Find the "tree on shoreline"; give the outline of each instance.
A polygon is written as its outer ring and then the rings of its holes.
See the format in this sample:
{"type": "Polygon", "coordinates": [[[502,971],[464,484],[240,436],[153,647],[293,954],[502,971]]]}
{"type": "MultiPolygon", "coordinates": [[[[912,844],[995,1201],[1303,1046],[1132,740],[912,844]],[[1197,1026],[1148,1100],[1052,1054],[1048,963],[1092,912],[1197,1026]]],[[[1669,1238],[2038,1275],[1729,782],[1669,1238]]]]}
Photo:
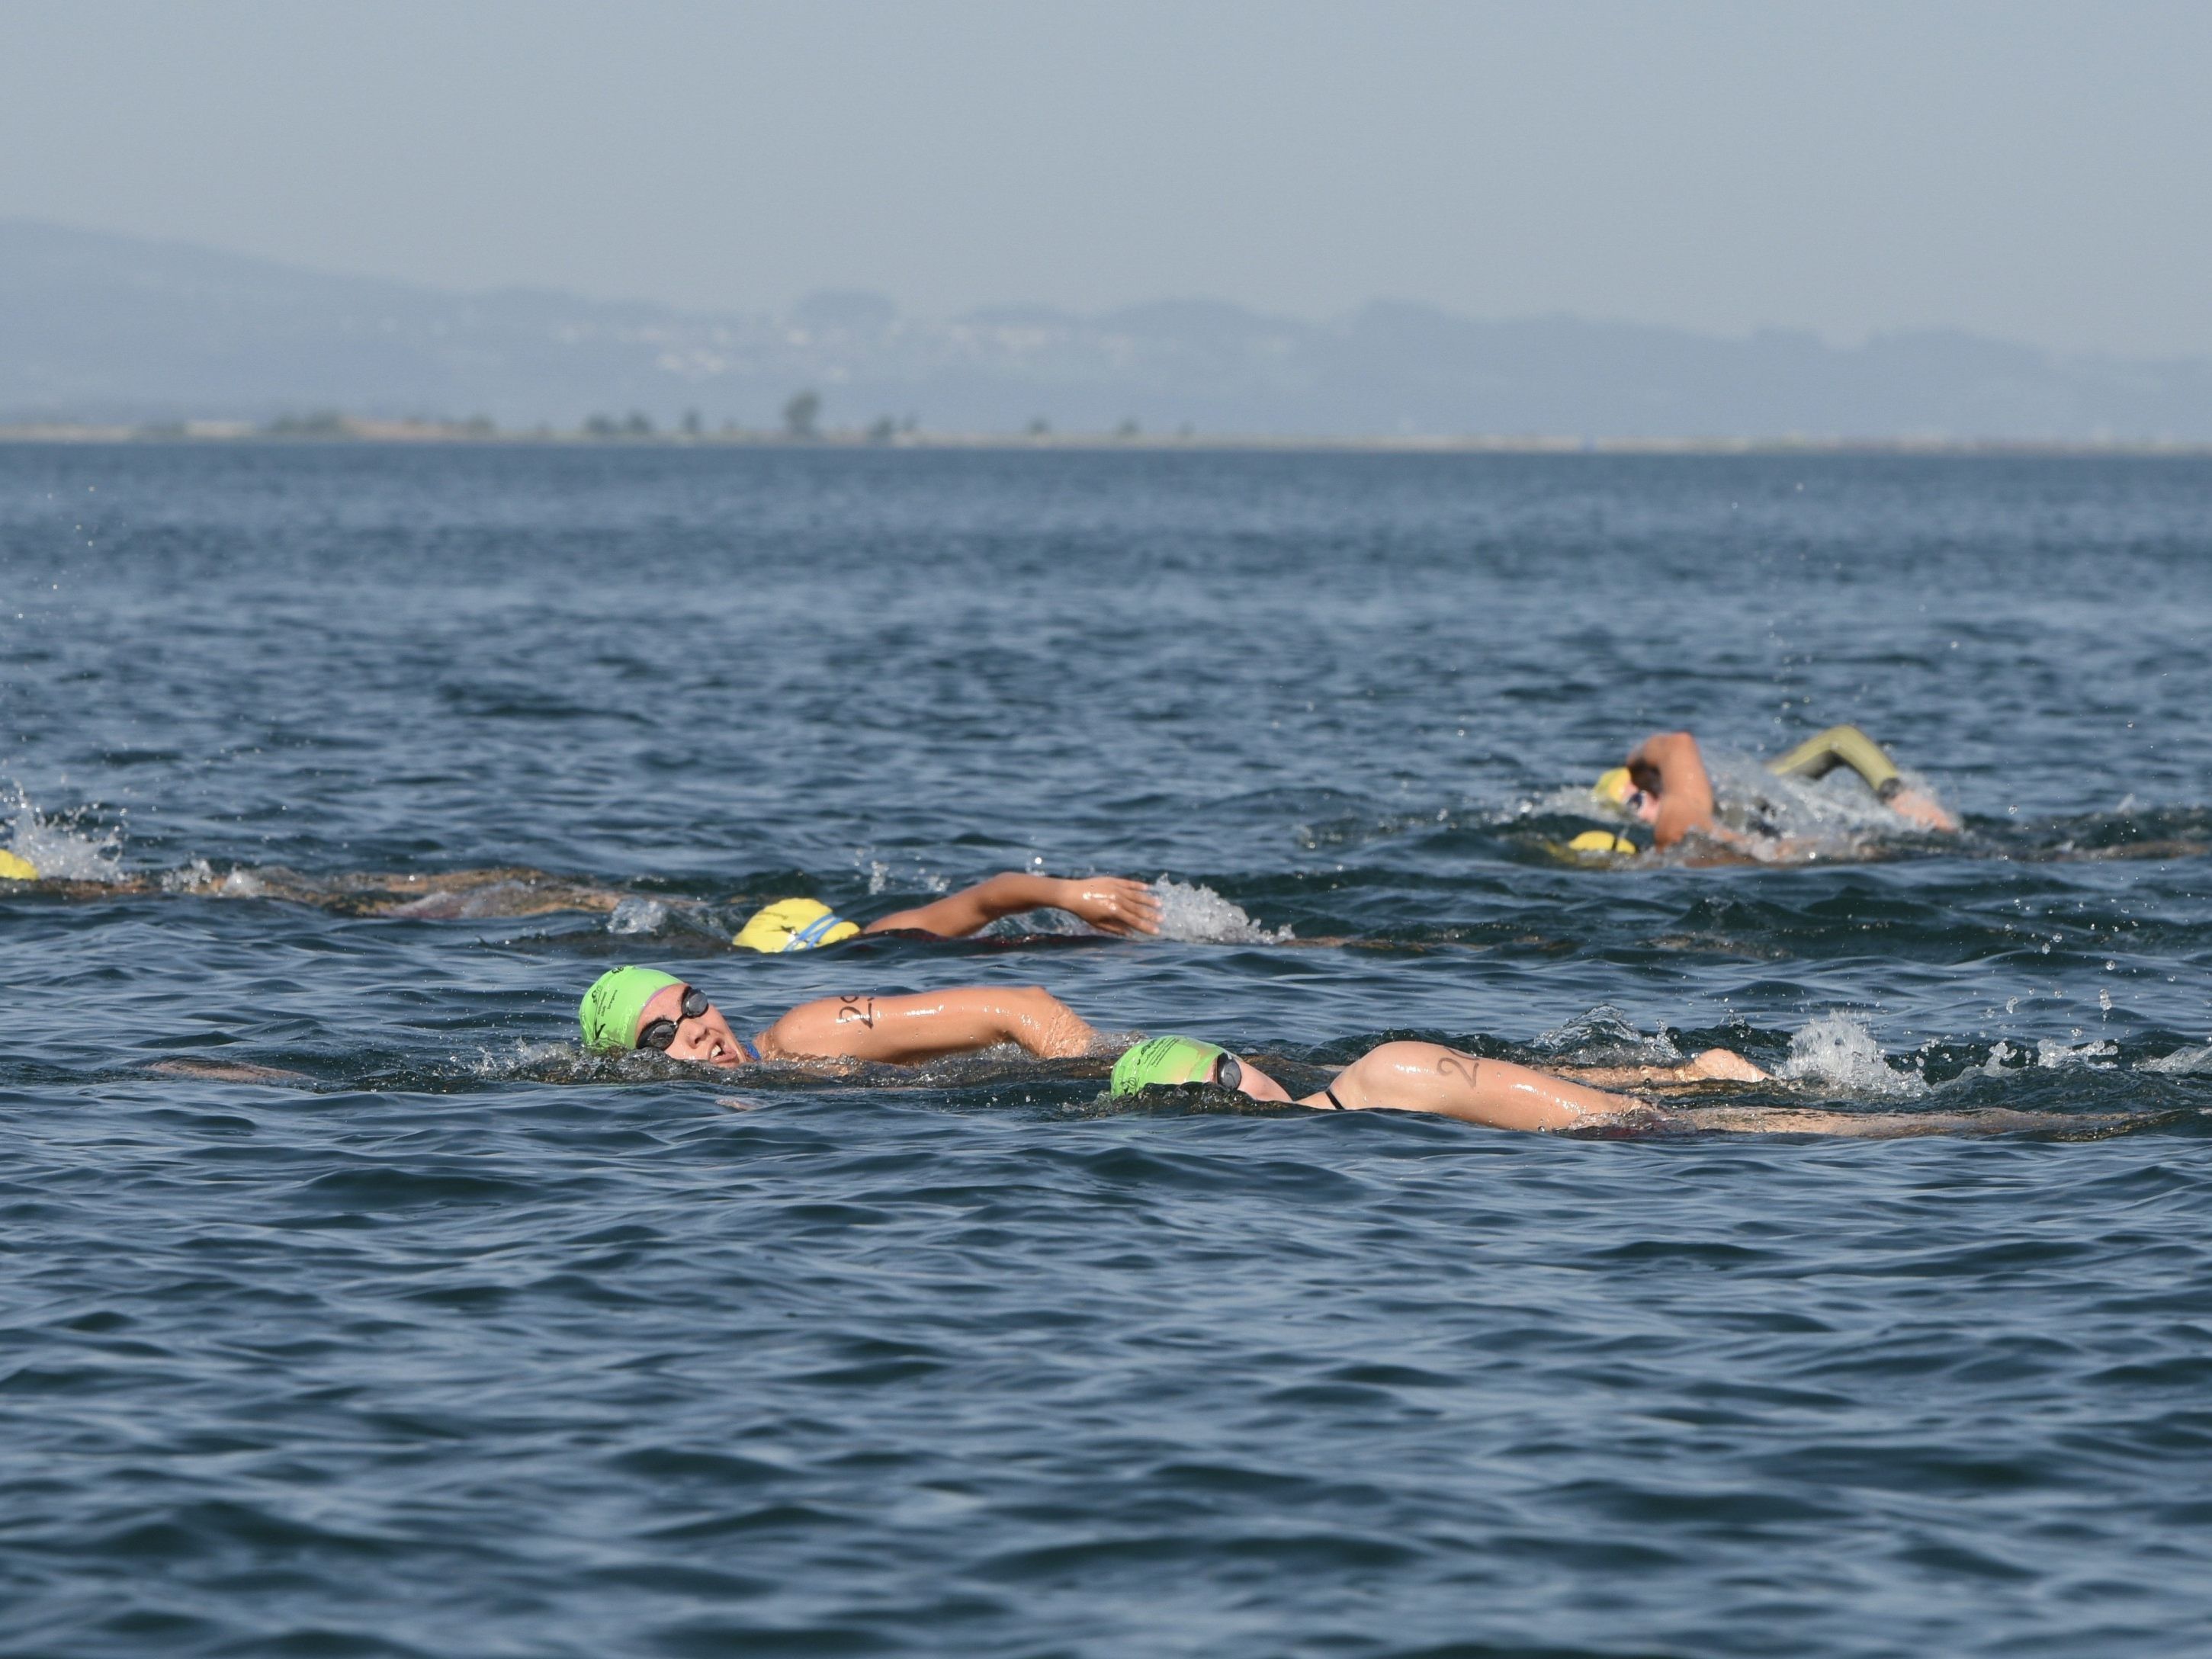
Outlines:
{"type": "Polygon", "coordinates": [[[817,423],[823,401],[818,394],[810,389],[799,391],[787,402],[782,411],[785,436],[795,441],[811,441],[820,436],[817,423]]]}

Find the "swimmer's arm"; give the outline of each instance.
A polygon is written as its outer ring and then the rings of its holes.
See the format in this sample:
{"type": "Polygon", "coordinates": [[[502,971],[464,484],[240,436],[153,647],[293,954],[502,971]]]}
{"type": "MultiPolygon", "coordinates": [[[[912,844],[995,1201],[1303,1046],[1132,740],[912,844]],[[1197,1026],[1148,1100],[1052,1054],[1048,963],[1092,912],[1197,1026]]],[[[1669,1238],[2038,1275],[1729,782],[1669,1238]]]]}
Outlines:
{"type": "Polygon", "coordinates": [[[2084,1114],[2023,1111],[2003,1109],[1948,1113],[1834,1112],[1799,1109],[1747,1106],[1674,1108],[1667,1114],[1669,1125],[1679,1129],[1721,1133],[1803,1134],[1871,1139],[1908,1138],[1942,1134],[2048,1133],[2072,1139],[2101,1139],[2125,1130],[2177,1121],[2175,1113],[2084,1114]]]}
{"type": "Polygon", "coordinates": [[[763,1034],[764,1052],[773,1055],[831,1057],[895,1063],[914,1063],[1011,1042],[1044,1059],[1074,1057],[1089,1052],[1097,1034],[1080,1017],[1039,987],[983,987],[903,996],[841,996],[823,999],[793,1008],[763,1034]]]}
{"type": "Polygon", "coordinates": [[[1658,794],[1660,811],[1654,825],[1655,846],[1668,848],[1693,832],[1719,833],[1710,778],[1695,738],[1687,731],[1652,735],[1631,753],[1626,764],[1636,786],[1658,794]]]}
{"type": "Polygon", "coordinates": [[[1705,1049],[1680,1065],[1664,1066],[1560,1066],[1555,1074],[1598,1088],[1696,1085],[1713,1081],[1753,1082],[1772,1080],[1770,1074],[1746,1058],[1723,1048],[1705,1049]]]}
{"type": "MultiPolygon", "coordinates": [[[[1426,1042],[1397,1042],[1381,1045],[1344,1070],[1330,1085],[1336,1102],[1346,1109],[1391,1109],[1432,1113],[1489,1127],[1522,1131],[1557,1131],[1608,1121],[1643,1109],[1643,1103],[1506,1062],[1484,1059],[1426,1042]]],[[[1327,1108],[1334,1103],[1317,1094],[1301,1103],[1327,1108]]]]}
{"type": "Polygon", "coordinates": [[[165,1060],[149,1065],[144,1069],[155,1075],[187,1078],[199,1080],[285,1085],[295,1084],[312,1085],[314,1079],[304,1073],[239,1061],[228,1062],[194,1058],[165,1060]]]}
{"type": "Polygon", "coordinates": [[[948,938],[973,934],[1000,917],[1049,907],[1066,909],[1101,931],[1118,934],[1158,932],[1159,901],[1147,884],[1120,878],[1103,877],[1064,879],[1019,872],[1006,872],[932,903],[887,915],[869,924],[863,932],[919,931],[948,938]]]}

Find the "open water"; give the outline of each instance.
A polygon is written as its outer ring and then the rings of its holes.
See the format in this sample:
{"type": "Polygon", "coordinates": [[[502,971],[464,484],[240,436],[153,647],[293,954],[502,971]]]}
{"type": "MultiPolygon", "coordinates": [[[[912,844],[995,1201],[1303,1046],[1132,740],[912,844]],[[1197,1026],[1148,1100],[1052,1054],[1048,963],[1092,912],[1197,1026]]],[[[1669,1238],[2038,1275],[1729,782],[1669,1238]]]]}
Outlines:
{"type": "Polygon", "coordinates": [[[0,762],[11,844],[56,879],[0,893],[0,1650],[10,1655],[2202,1655],[2212,1641],[2212,465],[2192,459],[1533,458],[184,447],[0,448],[0,762]],[[2079,1115],[2083,1133],[1583,1141],[1390,1115],[1108,1107],[1100,1060],[1042,1066],[1003,1056],[842,1080],[585,1060],[572,1022],[583,985],[616,960],[674,965],[755,1027],[803,997],[986,980],[1044,982],[1109,1032],[1195,1030],[1299,1068],[1411,1031],[1527,1060],[1653,1056],[1728,1041],[1785,1074],[1735,1103],[2079,1115]],[[1761,757],[1838,720],[1866,726],[1966,818],[1955,844],[1884,833],[1849,776],[1769,803],[1821,856],[1768,866],[1568,860],[1591,776],[1651,729],[1690,726],[1740,786],[1761,757]],[[741,957],[722,934],[756,901],[805,890],[860,915],[1022,866],[1161,879],[1173,938],[1125,944],[1079,935],[741,957]],[[408,878],[510,865],[526,872],[410,901],[408,878]],[[179,1074],[179,1062],[276,1067],[270,1082],[179,1074]]]}

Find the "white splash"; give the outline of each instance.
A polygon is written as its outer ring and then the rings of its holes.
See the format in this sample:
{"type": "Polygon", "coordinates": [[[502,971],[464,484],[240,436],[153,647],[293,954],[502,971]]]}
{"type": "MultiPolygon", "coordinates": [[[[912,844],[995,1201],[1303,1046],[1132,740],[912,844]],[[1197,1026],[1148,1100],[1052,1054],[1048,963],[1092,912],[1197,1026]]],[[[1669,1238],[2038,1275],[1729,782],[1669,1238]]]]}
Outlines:
{"type": "Polygon", "coordinates": [[[1916,1097],[1928,1093],[1929,1085],[1917,1072],[1900,1072],[1892,1067],[1868,1024],[1859,1017],[1846,1012],[1818,1017],[1793,1036],[1790,1053],[1776,1070],[1780,1078],[1847,1094],[1899,1098],[1916,1097]]]}
{"type": "Polygon", "coordinates": [[[668,922],[669,908],[662,902],[635,896],[623,897],[610,915],[606,925],[608,933],[617,935],[636,935],[657,933],[668,922]]]}
{"type": "Polygon", "coordinates": [[[2147,1072],[2175,1075],[2189,1075],[2212,1073],[2212,1042],[2203,1044],[2183,1048],[2164,1056],[2142,1062],[2137,1069],[2147,1072]]]}
{"type": "Polygon", "coordinates": [[[2094,1040],[2077,1044],[2069,1044],[2057,1040],[2045,1038],[2038,1041],[2036,1065],[2045,1069],[2066,1069],[2079,1066],[2095,1066],[2111,1062],[2118,1054],[2118,1044],[2109,1040],[2094,1040]]]}
{"type": "Polygon", "coordinates": [[[198,894],[214,887],[217,878],[210,862],[204,858],[197,858],[184,866],[161,872],[157,880],[161,891],[173,894],[198,894]]]}
{"type": "Polygon", "coordinates": [[[942,895],[951,890],[950,880],[942,875],[933,874],[911,858],[902,861],[900,868],[885,860],[870,858],[866,866],[868,874],[868,894],[878,897],[887,892],[921,890],[942,895]]]}
{"type": "Polygon", "coordinates": [[[1618,1007],[1602,1003],[1556,1028],[1540,1033],[1533,1044],[1538,1050],[1571,1064],[1666,1066],[1681,1064],[1688,1057],[1663,1033],[1644,1033],[1618,1007]]]}
{"type": "Polygon", "coordinates": [[[161,890],[167,893],[214,897],[253,899],[270,896],[270,884],[252,870],[239,868],[218,874],[205,858],[196,858],[188,863],[161,873],[158,879],[161,890]]]}
{"type": "Polygon", "coordinates": [[[8,825],[4,843],[8,850],[29,862],[46,880],[113,881],[121,877],[120,830],[112,830],[96,838],[75,832],[64,819],[44,817],[18,785],[10,801],[0,801],[0,811],[7,813],[8,825]]]}
{"type": "Polygon", "coordinates": [[[520,1040],[504,1054],[481,1048],[472,1061],[455,1054],[449,1060],[479,1079],[501,1079],[536,1075],[550,1066],[570,1064],[587,1064],[596,1059],[571,1040],[520,1040]]]}
{"type": "MultiPolygon", "coordinates": [[[[1882,803],[1848,767],[1838,766],[1818,781],[1778,776],[1751,757],[1708,750],[1706,758],[1723,823],[1755,835],[1771,834],[1796,845],[1798,854],[1808,848],[1844,856],[1857,853],[1869,841],[1922,833],[1882,803]]],[[[1937,799],[1934,788],[1920,775],[1906,771],[1903,781],[1913,792],[1937,799]]]]}
{"type": "Polygon", "coordinates": [[[1152,884],[1161,903],[1160,937],[1181,941],[1225,944],[1280,944],[1292,939],[1294,932],[1287,926],[1273,931],[1258,924],[1243,908],[1205,884],[1185,884],[1164,876],[1152,884]]]}

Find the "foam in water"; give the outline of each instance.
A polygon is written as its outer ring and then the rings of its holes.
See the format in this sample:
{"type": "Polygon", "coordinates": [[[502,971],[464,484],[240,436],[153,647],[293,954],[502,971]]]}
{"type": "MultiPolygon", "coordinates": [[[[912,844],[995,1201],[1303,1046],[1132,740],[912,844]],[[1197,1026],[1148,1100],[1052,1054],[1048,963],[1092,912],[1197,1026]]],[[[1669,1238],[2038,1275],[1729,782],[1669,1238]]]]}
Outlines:
{"type": "Polygon", "coordinates": [[[1162,875],[1152,886],[1161,903],[1160,937],[1181,941],[1225,944],[1278,944],[1290,941],[1295,935],[1289,926],[1272,930],[1261,926],[1235,903],[1204,884],[1185,884],[1162,875]]]}
{"type": "Polygon", "coordinates": [[[96,838],[77,832],[67,818],[42,817],[20,786],[14,786],[13,799],[0,804],[8,817],[6,848],[32,864],[44,879],[81,881],[113,881],[121,877],[120,830],[111,830],[96,838]]]}
{"type": "Polygon", "coordinates": [[[1852,1095],[1899,1098],[1916,1097],[1928,1093],[1929,1085],[1920,1073],[1893,1069],[1863,1018],[1845,1012],[1817,1017],[1793,1036],[1790,1053],[1776,1071],[1780,1078],[1852,1095]]]}

